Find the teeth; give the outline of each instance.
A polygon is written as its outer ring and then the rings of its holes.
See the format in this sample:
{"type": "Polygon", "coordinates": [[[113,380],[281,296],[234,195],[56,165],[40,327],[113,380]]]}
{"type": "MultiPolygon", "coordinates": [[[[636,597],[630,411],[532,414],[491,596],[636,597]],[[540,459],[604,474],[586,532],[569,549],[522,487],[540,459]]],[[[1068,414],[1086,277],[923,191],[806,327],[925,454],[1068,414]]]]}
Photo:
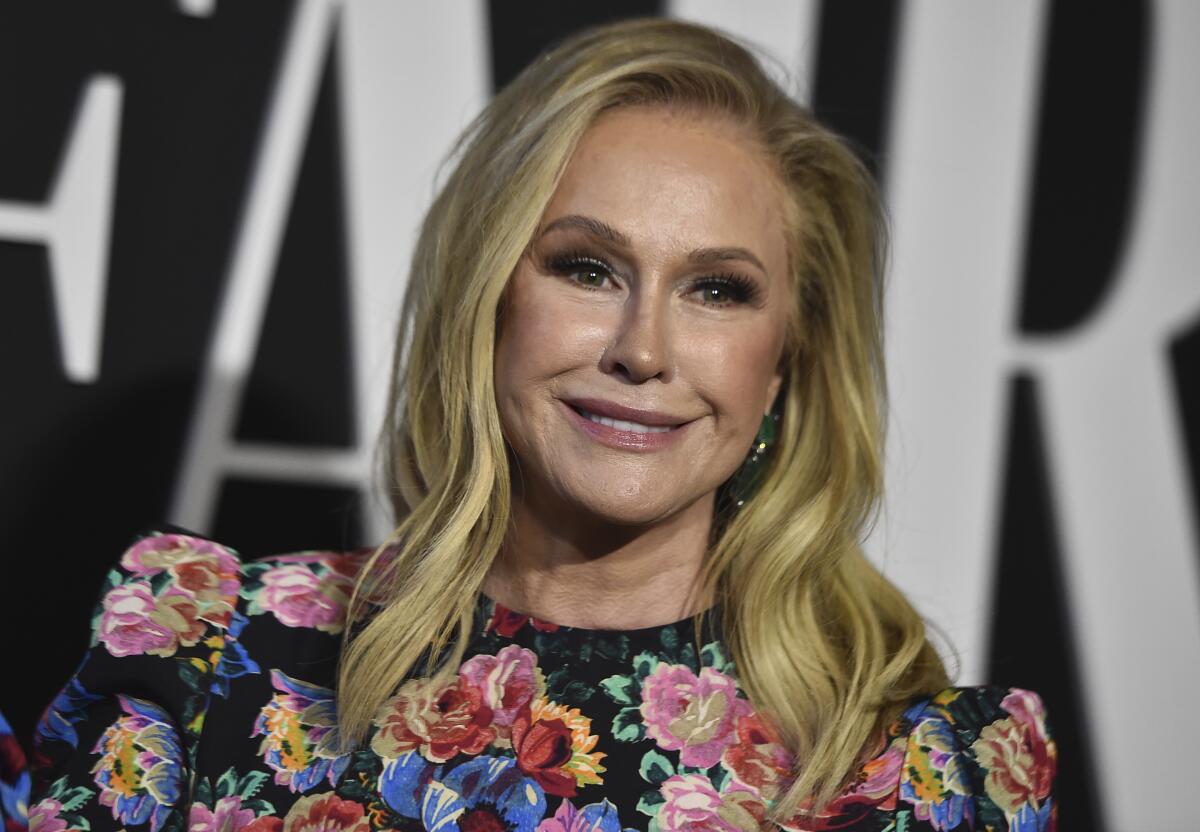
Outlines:
{"type": "Polygon", "coordinates": [[[637,433],[663,433],[672,429],[668,426],[650,426],[630,421],[620,420],[594,414],[586,411],[579,410],[588,420],[619,430],[637,433]]]}

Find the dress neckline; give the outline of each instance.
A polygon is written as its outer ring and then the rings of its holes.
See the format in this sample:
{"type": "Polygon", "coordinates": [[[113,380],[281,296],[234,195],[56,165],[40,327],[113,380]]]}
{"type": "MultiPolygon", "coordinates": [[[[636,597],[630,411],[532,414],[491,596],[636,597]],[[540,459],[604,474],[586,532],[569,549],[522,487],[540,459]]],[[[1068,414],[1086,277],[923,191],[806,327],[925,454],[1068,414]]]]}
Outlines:
{"type": "MultiPolygon", "coordinates": [[[[626,637],[632,640],[655,637],[667,630],[687,627],[690,631],[693,619],[692,615],[666,623],[636,628],[592,628],[560,624],[519,611],[511,609],[481,590],[477,594],[476,608],[486,631],[495,631],[501,635],[513,636],[521,630],[581,638],[626,637]]],[[[718,605],[714,604],[702,611],[704,627],[713,628],[717,619],[718,605]]]]}

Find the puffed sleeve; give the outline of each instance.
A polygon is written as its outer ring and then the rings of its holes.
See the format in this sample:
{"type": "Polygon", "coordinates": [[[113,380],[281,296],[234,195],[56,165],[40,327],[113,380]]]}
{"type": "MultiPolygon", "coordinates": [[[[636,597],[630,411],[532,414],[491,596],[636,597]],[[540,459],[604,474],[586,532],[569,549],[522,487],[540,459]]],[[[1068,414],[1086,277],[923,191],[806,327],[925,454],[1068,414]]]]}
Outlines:
{"type": "Polygon", "coordinates": [[[245,671],[249,660],[235,642],[244,620],[237,608],[242,569],[237,553],[212,541],[190,535],[150,531],[138,535],[107,576],[93,614],[90,646],[74,674],[44,713],[35,733],[30,821],[32,829],[103,830],[178,830],[185,829],[196,757],[210,700],[232,676],[245,671]]]}
{"type": "Polygon", "coordinates": [[[912,725],[906,745],[897,809],[897,827],[914,830],[1020,830],[1024,832],[1053,832],[1056,828],[1055,782],[1057,749],[1043,702],[1036,693],[1021,689],[986,686],[948,688],[911,713],[912,725]]]}

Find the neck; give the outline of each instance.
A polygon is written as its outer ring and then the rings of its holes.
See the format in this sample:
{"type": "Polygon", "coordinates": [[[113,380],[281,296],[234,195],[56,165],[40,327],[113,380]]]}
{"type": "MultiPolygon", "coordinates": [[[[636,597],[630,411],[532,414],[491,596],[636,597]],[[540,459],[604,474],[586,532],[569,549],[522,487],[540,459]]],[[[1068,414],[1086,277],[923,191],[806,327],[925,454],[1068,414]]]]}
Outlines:
{"type": "Polygon", "coordinates": [[[713,510],[713,494],[706,495],[678,513],[655,523],[637,526],[619,525],[591,515],[566,511],[560,506],[542,508],[525,494],[514,499],[512,523],[501,552],[485,579],[482,591],[505,607],[562,625],[595,629],[635,629],[675,622],[711,606],[711,599],[701,597],[697,583],[707,549],[713,510]]]}

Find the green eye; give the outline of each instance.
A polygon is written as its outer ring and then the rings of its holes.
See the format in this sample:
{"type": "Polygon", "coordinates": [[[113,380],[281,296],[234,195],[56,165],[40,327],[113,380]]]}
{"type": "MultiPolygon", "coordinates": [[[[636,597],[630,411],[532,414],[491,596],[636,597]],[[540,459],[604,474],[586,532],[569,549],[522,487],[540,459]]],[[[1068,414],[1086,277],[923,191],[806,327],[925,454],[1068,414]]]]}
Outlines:
{"type": "Polygon", "coordinates": [[[596,258],[580,254],[571,253],[548,259],[547,264],[549,270],[568,279],[582,287],[590,289],[600,289],[604,287],[605,281],[611,279],[612,269],[604,262],[596,258]]]}
{"type": "Polygon", "coordinates": [[[578,282],[583,285],[595,288],[601,287],[608,276],[597,269],[591,268],[577,271],[574,273],[578,282]]]}
{"type": "Polygon", "coordinates": [[[721,274],[704,278],[697,283],[694,288],[702,303],[709,306],[723,306],[744,304],[753,301],[757,296],[757,291],[753,283],[745,278],[735,274],[721,274]]]}

